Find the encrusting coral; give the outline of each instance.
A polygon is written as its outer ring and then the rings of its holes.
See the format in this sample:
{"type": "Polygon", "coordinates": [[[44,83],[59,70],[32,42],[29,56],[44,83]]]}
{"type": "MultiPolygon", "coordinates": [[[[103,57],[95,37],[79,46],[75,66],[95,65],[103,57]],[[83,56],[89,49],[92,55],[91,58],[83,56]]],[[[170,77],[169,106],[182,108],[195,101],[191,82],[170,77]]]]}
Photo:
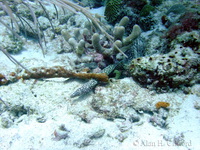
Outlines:
{"type": "Polygon", "coordinates": [[[175,89],[185,86],[189,86],[195,84],[195,83],[200,81],[199,79],[200,73],[200,65],[199,54],[192,50],[191,48],[187,47],[183,47],[179,45],[179,48],[178,46],[172,51],[167,54],[159,55],[155,55],[137,58],[132,60],[132,61],[129,67],[130,71],[132,77],[142,85],[149,88],[149,89],[153,89],[159,92],[164,92],[175,89]]]}

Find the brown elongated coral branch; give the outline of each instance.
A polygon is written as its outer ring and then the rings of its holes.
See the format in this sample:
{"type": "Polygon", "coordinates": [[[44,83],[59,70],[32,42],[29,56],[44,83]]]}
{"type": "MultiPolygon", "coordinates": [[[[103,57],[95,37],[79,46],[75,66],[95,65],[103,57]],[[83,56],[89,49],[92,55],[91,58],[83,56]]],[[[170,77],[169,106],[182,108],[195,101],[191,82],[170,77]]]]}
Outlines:
{"type": "Polygon", "coordinates": [[[75,72],[74,77],[85,79],[96,79],[103,82],[108,82],[109,80],[108,75],[105,73],[76,73],[75,72]]]}
{"type": "Polygon", "coordinates": [[[51,68],[46,68],[42,67],[38,68],[34,68],[32,69],[32,73],[27,73],[23,75],[22,76],[23,79],[28,79],[32,78],[36,79],[43,78],[52,78],[56,77],[73,78],[71,77],[75,78],[90,79],[96,79],[103,82],[108,82],[108,76],[104,73],[76,73],[65,69],[64,67],[60,66],[55,66],[51,68]]]}
{"type": "Polygon", "coordinates": [[[68,70],[61,66],[55,66],[51,68],[40,67],[36,68],[32,68],[31,71],[32,72],[25,71],[25,73],[23,75],[19,76],[15,75],[11,75],[16,73],[11,73],[10,72],[10,76],[12,76],[12,80],[11,80],[4,75],[0,74],[0,85],[3,85],[11,83],[16,81],[22,78],[23,79],[34,79],[51,78],[59,77],[68,78],[73,78],[90,79],[95,79],[102,82],[108,82],[109,80],[109,78],[107,74],[103,73],[76,73],[68,70]]]}
{"type": "Polygon", "coordinates": [[[64,67],[59,66],[55,66],[51,68],[40,67],[34,68],[31,69],[31,73],[27,72],[24,72],[26,73],[22,75],[21,78],[26,79],[32,79],[30,78],[34,79],[49,78],[60,77],[69,78],[74,76],[74,73],[70,71],[65,69],[64,67]]]}

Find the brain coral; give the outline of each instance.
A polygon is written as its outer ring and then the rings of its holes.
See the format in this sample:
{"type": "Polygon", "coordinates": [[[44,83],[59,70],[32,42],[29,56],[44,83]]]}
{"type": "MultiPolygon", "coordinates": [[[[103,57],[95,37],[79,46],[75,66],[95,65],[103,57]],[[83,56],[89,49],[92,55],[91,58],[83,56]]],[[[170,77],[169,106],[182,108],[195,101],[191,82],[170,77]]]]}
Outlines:
{"type": "Polygon", "coordinates": [[[161,92],[169,91],[170,89],[174,89],[179,88],[182,86],[189,86],[194,84],[195,83],[200,81],[200,60],[199,53],[195,53],[191,48],[187,47],[185,47],[177,46],[174,50],[167,54],[157,55],[155,55],[133,59],[129,67],[130,72],[132,77],[145,87],[156,90],[156,91],[161,92]]]}

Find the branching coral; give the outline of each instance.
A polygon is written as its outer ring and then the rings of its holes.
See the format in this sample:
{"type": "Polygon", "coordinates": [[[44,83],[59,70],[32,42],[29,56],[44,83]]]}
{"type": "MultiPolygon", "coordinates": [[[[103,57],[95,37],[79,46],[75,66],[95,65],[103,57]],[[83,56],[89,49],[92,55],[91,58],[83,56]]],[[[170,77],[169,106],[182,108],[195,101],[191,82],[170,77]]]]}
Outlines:
{"type": "Polygon", "coordinates": [[[103,26],[99,20],[99,19],[94,16],[88,11],[84,8],[68,0],[45,0],[50,2],[51,2],[51,3],[61,7],[63,7],[73,11],[74,12],[72,9],[76,9],[74,10],[82,13],[87,17],[87,18],[91,20],[94,25],[95,26],[110,40],[119,52],[126,56],[123,51],[121,51],[118,47],[113,41],[113,37],[109,34],[106,31],[102,26],[103,26]]]}
{"type": "Polygon", "coordinates": [[[61,34],[62,34],[65,39],[69,44],[73,50],[74,51],[75,51],[78,56],[82,56],[84,54],[92,53],[96,53],[100,54],[104,57],[109,58],[106,60],[114,58],[112,57],[118,54],[118,48],[119,48],[125,53],[129,48],[137,37],[141,34],[141,28],[137,25],[136,24],[132,27],[132,31],[128,36],[124,36],[125,34],[125,28],[128,22],[129,22],[129,17],[125,16],[120,20],[119,24],[115,25],[113,30],[110,31],[110,34],[113,34],[114,43],[112,43],[107,39],[104,38],[106,37],[102,37],[102,34],[92,30],[93,27],[87,22],[85,24],[84,29],[75,29],[74,28],[75,32],[74,34],[66,30],[62,30],[61,34]]]}

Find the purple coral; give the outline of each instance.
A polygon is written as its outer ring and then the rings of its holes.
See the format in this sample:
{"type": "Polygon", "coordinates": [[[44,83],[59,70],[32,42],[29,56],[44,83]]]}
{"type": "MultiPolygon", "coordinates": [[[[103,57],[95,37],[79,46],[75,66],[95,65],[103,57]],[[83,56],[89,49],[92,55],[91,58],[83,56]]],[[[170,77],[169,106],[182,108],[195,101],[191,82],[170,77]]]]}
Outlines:
{"type": "Polygon", "coordinates": [[[179,35],[186,31],[189,32],[193,31],[191,30],[196,30],[200,29],[199,23],[200,21],[200,15],[199,15],[195,12],[186,12],[182,17],[181,15],[180,20],[178,26],[177,24],[175,25],[170,26],[169,30],[167,31],[166,38],[170,40],[173,40],[179,35]]]}
{"type": "Polygon", "coordinates": [[[183,29],[181,25],[174,25],[170,27],[167,33],[166,38],[172,40],[174,39],[183,32],[183,29]]]}
{"type": "Polygon", "coordinates": [[[180,22],[182,25],[183,30],[186,31],[191,32],[193,30],[198,30],[200,28],[199,25],[200,19],[200,15],[196,14],[198,13],[190,12],[186,12],[182,17],[180,20],[180,22]]]}

